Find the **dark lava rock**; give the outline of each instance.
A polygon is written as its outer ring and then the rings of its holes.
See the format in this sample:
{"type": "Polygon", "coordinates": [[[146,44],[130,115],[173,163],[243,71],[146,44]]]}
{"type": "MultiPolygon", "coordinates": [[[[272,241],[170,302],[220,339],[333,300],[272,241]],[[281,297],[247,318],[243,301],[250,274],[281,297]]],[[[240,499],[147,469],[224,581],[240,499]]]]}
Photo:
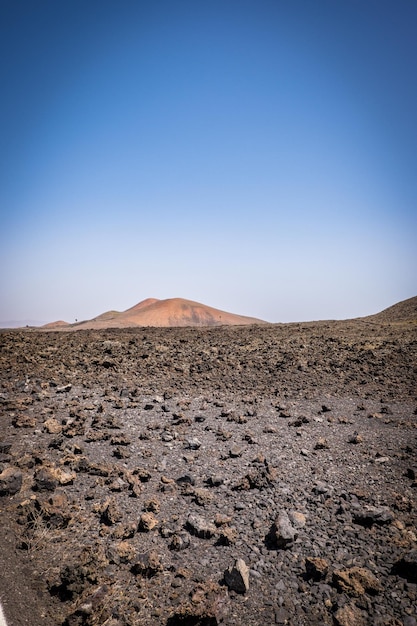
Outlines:
{"type": "Polygon", "coordinates": [[[241,594],[246,594],[249,590],[249,569],[243,559],[237,559],[234,564],[235,565],[229,567],[224,573],[224,578],[225,582],[229,589],[241,594]]]}
{"type": "Polygon", "coordinates": [[[136,562],[132,565],[131,570],[135,575],[140,575],[146,578],[151,578],[163,570],[159,555],[155,550],[151,550],[138,556],[136,562]]]}
{"type": "Polygon", "coordinates": [[[245,477],[233,488],[236,490],[242,490],[257,489],[262,490],[271,486],[277,478],[277,473],[276,469],[271,467],[265,458],[264,462],[258,465],[247,473],[245,477]]]}
{"type": "Polygon", "coordinates": [[[35,483],[34,488],[38,491],[54,491],[58,484],[58,480],[56,475],[52,468],[41,468],[35,473],[34,480],[35,483]]]}
{"type": "Polygon", "coordinates": [[[104,524],[110,526],[117,523],[122,519],[122,515],[116,503],[113,499],[108,499],[101,508],[100,513],[100,521],[104,524]]]}
{"type": "Polygon", "coordinates": [[[188,533],[184,532],[181,532],[173,534],[169,548],[174,551],[179,551],[184,550],[190,546],[190,537],[188,533]]]}
{"type": "Polygon", "coordinates": [[[417,549],[414,549],[406,554],[399,560],[394,564],[393,569],[393,573],[405,578],[410,582],[417,583],[417,549]]]}
{"type": "Polygon", "coordinates": [[[371,527],[373,524],[382,525],[391,523],[394,519],[394,515],[392,511],[387,507],[378,507],[368,506],[366,507],[354,512],[352,517],[354,522],[355,523],[365,527],[371,527]]]}
{"type": "Polygon", "coordinates": [[[380,324],[374,319],[251,327],[118,329],[78,332],[10,331],[0,332],[0,439],[11,447],[0,448],[1,472],[11,465],[23,473],[20,491],[2,498],[0,552],[3,559],[2,598],[10,623],[83,626],[168,626],[227,626],[283,624],[298,626],[414,626],[417,595],[416,557],[408,552],[414,547],[414,514],[417,508],[415,418],[417,345],[414,324],[380,324]],[[226,583],[225,574],[240,556],[250,568],[250,592],[241,591],[246,584],[226,583]],[[42,470],[48,471],[53,490],[42,490],[42,470]],[[350,445],[347,440],[356,430],[367,444],[350,445]],[[320,438],[327,440],[328,449],[313,450],[320,438]],[[70,383],[73,388],[59,394],[55,390],[70,383]],[[107,586],[102,602],[92,599],[107,586]],[[102,365],[109,357],[117,367],[102,365]],[[289,522],[277,513],[287,511],[289,522]],[[272,542],[265,536],[271,526],[272,542]],[[36,597],[29,595],[25,579],[36,597]],[[320,410],[324,403],[332,412],[320,410]]]}
{"type": "Polygon", "coordinates": [[[267,538],[267,542],[279,549],[287,549],[292,547],[298,535],[298,534],[292,524],[286,511],[281,511],[276,518],[267,538]]]}
{"type": "Polygon", "coordinates": [[[4,470],[0,475],[0,496],[13,495],[20,491],[22,484],[23,479],[23,475],[21,471],[15,468],[9,467],[4,470]]]}

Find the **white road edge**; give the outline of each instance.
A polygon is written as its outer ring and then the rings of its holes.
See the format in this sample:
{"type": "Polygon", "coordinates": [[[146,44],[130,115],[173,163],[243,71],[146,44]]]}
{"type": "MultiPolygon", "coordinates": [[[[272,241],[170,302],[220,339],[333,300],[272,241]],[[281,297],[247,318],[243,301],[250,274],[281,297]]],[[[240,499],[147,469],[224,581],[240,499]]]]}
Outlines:
{"type": "Polygon", "coordinates": [[[0,626],[7,626],[7,624],[2,607],[0,602],[0,626]]]}

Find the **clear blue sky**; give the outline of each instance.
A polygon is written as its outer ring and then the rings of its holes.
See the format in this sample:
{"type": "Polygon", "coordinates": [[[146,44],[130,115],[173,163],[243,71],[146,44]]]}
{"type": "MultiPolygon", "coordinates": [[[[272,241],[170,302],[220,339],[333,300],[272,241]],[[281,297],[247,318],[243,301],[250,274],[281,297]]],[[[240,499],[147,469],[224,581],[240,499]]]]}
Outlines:
{"type": "Polygon", "coordinates": [[[84,320],[109,309],[123,310],[148,297],[183,297],[233,312],[259,317],[272,322],[354,317],[373,313],[417,293],[417,9],[416,0],[189,0],[59,0],[2,0],[0,7],[1,96],[0,101],[0,320],[84,320]]]}

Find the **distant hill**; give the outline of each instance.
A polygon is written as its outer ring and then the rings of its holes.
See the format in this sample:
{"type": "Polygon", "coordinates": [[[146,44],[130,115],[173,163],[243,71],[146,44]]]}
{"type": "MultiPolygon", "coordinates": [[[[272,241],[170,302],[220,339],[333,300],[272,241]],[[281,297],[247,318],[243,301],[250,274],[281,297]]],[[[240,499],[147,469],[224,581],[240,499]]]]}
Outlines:
{"type": "Polygon", "coordinates": [[[365,319],[370,319],[375,321],[387,323],[404,322],[417,322],[417,296],[400,302],[392,306],[391,306],[377,314],[369,316],[365,319]]]}
{"type": "Polygon", "coordinates": [[[140,302],[123,312],[113,311],[108,311],[99,315],[93,319],[72,324],[67,324],[63,322],[54,322],[43,327],[51,330],[60,328],[71,330],[117,328],[142,327],[185,327],[189,326],[206,327],[229,325],[240,325],[263,324],[268,323],[259,319],[230,313],[196,302],[180,298],[176,298],[161,300],[150,298],[140,302]]]}
{"type": "MultiPolygon", "coordinates": [[[[255,318],[235,314],[214,308],[201,303],[180,298],[176,298],[160,300],[153,298],[148,298],[122,312],[114,310],[107,311],[92,319],[70,324],[61,320],[42,325],[44,330],[71,330],[142,327],[205,327],[239,325],[267,324],[268,322],[255,318]]],[[[357,319],[372,321],[378,323],[417,323],[417,296],[400,302],[376,314],[357,319]]],[[[22,327],[27,324],[22,322],[18,325],[22,327]]],[[[34,322],[28,325],[35,326],[34,322]]],[[[13,326],[17,327],[16,321],[13,326]]]]}
{"type": "Polygon", "coordinates": [[[43,325],[42,328],[49,329],[60,328],[65,327],[70,325],[70,324],[64,321],[60,320],[57,321],[48,323],[43,325]]]}

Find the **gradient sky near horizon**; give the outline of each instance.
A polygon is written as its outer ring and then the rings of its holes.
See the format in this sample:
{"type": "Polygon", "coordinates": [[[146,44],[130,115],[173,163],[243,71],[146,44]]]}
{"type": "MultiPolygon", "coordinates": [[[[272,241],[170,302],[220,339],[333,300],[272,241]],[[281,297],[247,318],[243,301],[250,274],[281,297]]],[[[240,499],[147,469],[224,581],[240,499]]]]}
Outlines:
{"type": "Polygon", "coordinates": [[[85,320],[110,309],[124,310],[143,299],[181,297],[240,314],[258,317],[272,322],[355,317],[370,314],[417,294],[417,3],[413,0],[213,0],[209,1],[72,0],[2,0],[0,11],[1,93],[0,106],[0,320],[85,320]]]}

